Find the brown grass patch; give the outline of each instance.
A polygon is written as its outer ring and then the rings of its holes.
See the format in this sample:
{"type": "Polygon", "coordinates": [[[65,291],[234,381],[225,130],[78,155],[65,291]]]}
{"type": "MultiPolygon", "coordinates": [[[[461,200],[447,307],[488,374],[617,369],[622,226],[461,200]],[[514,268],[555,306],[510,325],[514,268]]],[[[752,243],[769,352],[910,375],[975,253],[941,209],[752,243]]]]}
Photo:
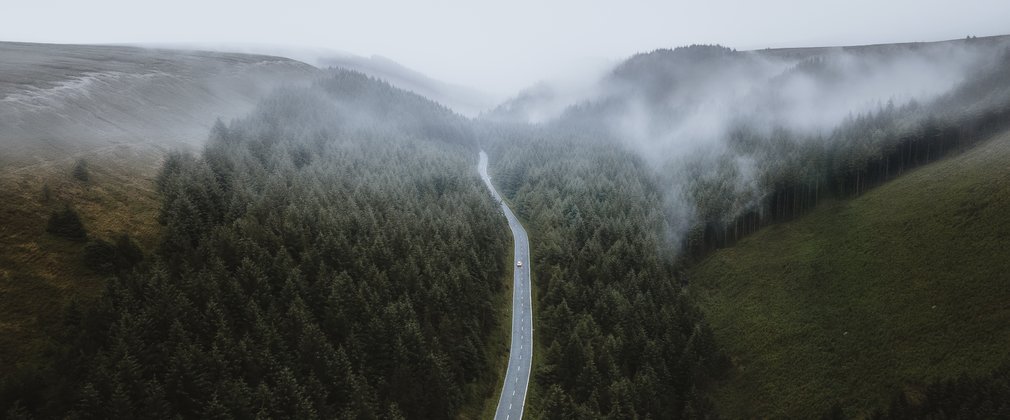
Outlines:
{"type": "Polygon", "coordinates": [[[42,363],[44,350],[53,344],[53,338],[59,331],[63,310],[73,299],[85,303],[101,295],[105,279],[84,267],[81,255],[83,244],[52,236],[45,231],[49,214],[67,203],[78,211],[90,236],[110,240],[120,233],[129,233],[147,253],[156,246],[159,230],[156,218],[160,200],[154,190],[154,179],[164,154],[160,150],[140,145],[126,145],[108,148],[74,157],[69,157],[16,168],[0,169],[0,303],[0,366],[0,377],[5,377],[15,371],[42,363]],[[70,175],[76,157],[88,160],[90,175],[90,182],[82,183],[70,175]],[[47,184],[49,192],[48,199],[42,191],[47,184]]]}

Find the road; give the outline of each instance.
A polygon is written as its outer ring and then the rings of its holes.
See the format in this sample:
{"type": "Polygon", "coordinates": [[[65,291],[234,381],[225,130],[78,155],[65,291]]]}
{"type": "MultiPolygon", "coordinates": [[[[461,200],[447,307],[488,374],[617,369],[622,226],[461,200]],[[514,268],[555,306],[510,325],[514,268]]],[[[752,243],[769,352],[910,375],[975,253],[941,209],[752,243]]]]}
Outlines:
{"type": "Polygon", "coordinates": [[[514,275],[511,346],[507,371],[495,416],[495,420],[518,420],[522,417],[529,380],[532,355],[532,345],[533,337],[529,250],[528,239],[526,231],[495,189],[487,172],[488,158],[485,152],[481,150],[478,168],[481,177],[494,197],[500,204],[507,219],[514,238],[514,275]],[[523,262],[522,267],[515,266],[518,261],[523,262]]]}

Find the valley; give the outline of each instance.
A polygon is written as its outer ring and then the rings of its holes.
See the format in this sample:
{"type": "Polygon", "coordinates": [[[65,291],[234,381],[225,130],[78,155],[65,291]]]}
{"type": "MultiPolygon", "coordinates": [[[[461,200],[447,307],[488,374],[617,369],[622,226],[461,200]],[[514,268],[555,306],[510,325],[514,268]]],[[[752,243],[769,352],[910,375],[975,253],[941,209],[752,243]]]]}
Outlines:
{"type": "Polygon", "coordinates": [[[0,42],[0,361],[0,413],[9,418],[547,418],[918,418],[939,415],[994,419],[1010,414],[1005,345],[1010,339],[1006,252],[1010,227],[1010,35],[852,46],[741,50],[698,44],[639,51],[578,82],[543,81],[496,105],[480,89],[444,82],[381,57],[329,56],[311,64],[282,56],[130,46],[0,42]]]}

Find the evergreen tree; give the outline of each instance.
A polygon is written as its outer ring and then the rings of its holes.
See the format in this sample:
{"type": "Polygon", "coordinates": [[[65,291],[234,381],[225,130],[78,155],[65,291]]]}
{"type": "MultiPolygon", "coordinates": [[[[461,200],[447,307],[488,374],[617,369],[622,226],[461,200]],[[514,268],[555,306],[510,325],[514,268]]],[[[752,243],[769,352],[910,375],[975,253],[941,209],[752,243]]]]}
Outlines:
{"type": "Polygon", "coordinates": [[[73,178],[79,181],[84,182],[90,182],[90,173],[87,162],[83,159],[76,160],[72,170],[72,174],[73,178]]]}
{"type": "Polygon", "coordinates": [[[47,225],[47,232],[54,235],[77,241],[84,241],[87,237],[87,233],[77,212],[66,204],[62,210],[51,213],[47,225]]]}

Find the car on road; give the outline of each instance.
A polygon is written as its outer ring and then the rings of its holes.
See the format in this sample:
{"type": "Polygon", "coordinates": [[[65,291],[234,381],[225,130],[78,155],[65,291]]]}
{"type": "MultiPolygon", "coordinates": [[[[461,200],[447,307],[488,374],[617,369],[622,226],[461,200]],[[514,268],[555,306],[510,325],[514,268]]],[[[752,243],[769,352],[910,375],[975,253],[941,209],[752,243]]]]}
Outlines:
{"type": "Polygon", "coordinates": [[[517,262],[517,267],[522,267],[523,265],[522,261],[521,260],[517,262]]]}

